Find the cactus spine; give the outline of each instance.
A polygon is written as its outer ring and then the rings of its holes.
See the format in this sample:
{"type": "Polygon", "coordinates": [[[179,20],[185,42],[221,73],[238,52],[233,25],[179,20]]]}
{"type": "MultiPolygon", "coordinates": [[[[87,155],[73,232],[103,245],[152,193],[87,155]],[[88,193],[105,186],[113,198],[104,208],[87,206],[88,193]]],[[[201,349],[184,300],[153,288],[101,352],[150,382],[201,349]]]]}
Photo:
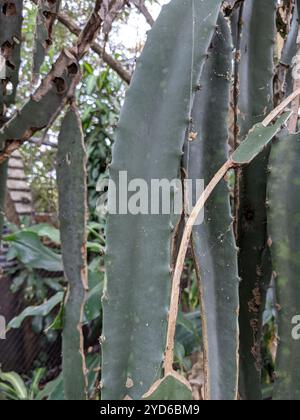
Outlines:
{"type": "Polygon", "coordinates": [[[86,156],[80,118],[73,104],[62,124],[58,145],[57,166],[57,177],[59,196],[59,215],[63,262],[65,277],[68,284],[68,288],[64,311],[63,344],[63,375],[65,396],[67,400],[83,400],[87,399],[86,390],[86,374],[82,330],[83,309],[85,300],[85,293],[88,288],[87,278],[86,232],[87,210],[86,203],[87,197],[86,174],[86,156]]]}

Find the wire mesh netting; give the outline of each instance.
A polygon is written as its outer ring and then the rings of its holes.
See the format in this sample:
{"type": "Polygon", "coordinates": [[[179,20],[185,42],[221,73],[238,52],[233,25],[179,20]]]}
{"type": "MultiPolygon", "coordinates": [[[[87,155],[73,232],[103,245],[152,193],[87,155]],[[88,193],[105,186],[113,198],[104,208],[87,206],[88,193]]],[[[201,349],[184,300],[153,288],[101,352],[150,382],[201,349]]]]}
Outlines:
{"type": "MultiPolygon", "coordinates": [[[[5,340],[0,340],[0,362],[2,371],[14,371],[21,374],[27,374],[38,367],[46,367],[48,372],[59,369],[61,362],[61,334],[57,330],[54,335],[53,333],[44,331],[43,319],[38,319],[29,318],[24,320],[19,329],[11,329],[7,331],[5,340]]],[[[19,315],[29,304],[24,297],[24,291],[22,288],[17,291],[13,291],[13,285],[15,274],[12,273],[17,267],[17,261],[7,261],[7,255],[8,249],[7,244],[2,243],[0,253],[0,313],[5,319],[7,324],[15,317],[19,315]]],[[[37,278],[53,278],[57,277],[57,273],[52,273],[40,271],[37,278]]]]}

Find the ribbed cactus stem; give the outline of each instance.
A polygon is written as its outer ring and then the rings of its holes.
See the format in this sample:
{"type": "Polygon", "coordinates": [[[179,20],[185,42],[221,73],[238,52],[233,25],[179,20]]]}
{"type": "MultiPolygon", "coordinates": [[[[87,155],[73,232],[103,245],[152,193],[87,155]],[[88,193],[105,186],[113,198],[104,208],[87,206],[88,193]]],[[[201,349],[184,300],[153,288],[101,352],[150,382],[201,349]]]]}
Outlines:
{"type": "MultiPolygon", "coordinates": [[[[266,292],[271,280],[272,269],[270,255],[267,243],[267,225],[266,192],[269,149],[267,149],[250,165],[246,167],[239,173],[238,184],[239,197],[237,213],[237,241],[239,249],[239,274],[241,278],[240,290],[240,394],[242,399],[257,400],[261,399],[261,373],[262,365],[261,344],[262,316],[265,305],[266,292]]],[[[262,120],[272,109],[273,101],[274,54],[275,24],[277,0],[248,0],[244,2],[243,17],[243,25],[241,41],[241,53],[239,69],[239,84],[240,88],[239,103],[239,140],[243,141],[246,134],[252,125],[262,120]]]]}
{"type": "Polygon", "coordinates": [[[300,360],[298,327],[300,318],[299,255],[300,217],[299,183],[300,173],[299,167],[300,149],[300,135],[298,133],[293,135],[284,134],[273,144],[270,160],[270,172],[268,182],[268,219],[269,235],[276,287],[276,301],[278,312],[278,349],[275,368],[275,380],[273,400],[300,400],[300,372],[299,368],[300,360]]]}
{"type": "MultiPolygon", "coordinates": [[[[229,190],[225,179],[218,186],[212,194],[205,207],[203,223],[194,227],[192,237],[192,244],[196,270],[199,283],[202,315],[202,327],[205,373],[205,382],[204,391],[205,399],[214,400],[233,400],[237,399],[238,363],[238,284],[237,251],[233,234],[229,190]]],[[[232,39],[227,21],[220,15],[216,32],[212,41],[208,59],[205,65],[200,83],[202,88],[196,95],[192,112],[193,122],[193,132],[197,133],[195,140],[186,139],[186,168],[188,179],[197,180],[203,178],[206,184],[218,169],[228,158],[228,119],[230,103],[230,94],[232,71],[232,39]]]]}
{"type": "MultiPolygon", "coordinates": [[[[152,179],[171,180],[179,178],[180,166],[185,135],[190,122],[192,104],[210,43],[213,36],[221,4],[220,0],[172,0],[162,11],[149,35],[143,52],[140,58],[122,111],[113,153],[113,160],[109,175],[118,187],[119,173],[126,171],[128,180],[143,179],[150,189],[152,179]],[[133,150],[135,159],[131,159],[133,150]]],[[[176,223],[180,216],[169,214],[124,214],[110,214],[108,219],[107,238],[107,287],[103,296],[104,324],[102,343],[103,360],[102,373],[102,399],[140,398],[161,375],[165,348],[171,280],[171,263],[172,221],[176,223]]]]}
{"type": "Polygon", "coordinates": [[[57,179],[59,195],[59,216],[64,273],[68,285],[68,289],[64,307],[63,336],[63,376],[65,396],[67,400],[85,400],[87,396],[86,372],[82,329],[83,313],[86,291],[88,289],[87,274],[86,230],[87,216],[86,154],[80,118],[74,104],[72,105],[63,121],[58,142],[57,169],[57,179]]]}

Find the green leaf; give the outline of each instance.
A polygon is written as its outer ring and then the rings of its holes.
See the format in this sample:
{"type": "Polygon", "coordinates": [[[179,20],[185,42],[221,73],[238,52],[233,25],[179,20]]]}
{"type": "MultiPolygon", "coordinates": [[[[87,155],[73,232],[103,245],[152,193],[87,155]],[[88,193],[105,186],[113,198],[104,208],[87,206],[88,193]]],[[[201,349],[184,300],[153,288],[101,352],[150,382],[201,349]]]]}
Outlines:
{"type": "Polygon", "coordinates": [[[61,303],[61,305],[59,311],[54,320],[47,328],[45,332],[47,332],[51,330],[57,331],[61,331],[63,329],[63,325],[64,307],[64,299],[61,303]]]}
{"type": "Polygon", "coordinates": [[[190,386],[188,382],[181,376],[175,372],[173,372],[162,379],[156,382],[150,389],[143,397],[143,400],[169,401],[189,401],[193,400],[192,395],[192,391],[190,386]]]}
{"type": "Polygon", "coordinates": [[[33,232],[21,231],[7,236],[3,239],[10,243],[13,248],[15,252],[15,256],[25,265],[33,269],[43,269],[47,271],[54,272],[59,272],[63,271],[62,262],[61,256],[56,253],[42,244],[37,234],[33,232]]]}
{"type": "Polygon", "coordinates": [[[94,242],[88,241],[87,244],[87,249],[95,253],[103,254],[105,249],[101,244],[94,242]]]}
{"type": "Polygon", "coordinates": [[[292,115],[292,112],[286,112],[273,124],[275,125],[265,127],[264,125],[260,123],[255,125],[249,132],[247,137],[236,150],[233,154],[231,158],[234,163],[239,164],[248,164],[252,162],[281,130],[284,125],[285,125],[292,115]]]}
{"type": "Polygon", "coordinates": [[[40,383],[46,372],[46,368],[39,368],[34,371],[32,382],[30,388],[30,398],[31,400],[35,399],[35,397],[39,392],[39,387],[40,383]]]}
{"type": "Polygon", "coordinates": [[[201,327],[201,321],[200,310],[192,313],[186,314],[179,312],[177,321],[176,334],[176,342],[180,343],[184,346],[186,355],[189,355],[197,351],[199,351],[201,342],[201,334],[202,336],[201,327]]]}
{"type": "Polygon", "coordinates": [[[39,237],[46,237],[50,239],[54,243],[59,245],[61,241],[60,240],[60,234],[59,230],[52,226],[45,224],[37,224],[39,225],[34,225],[29,227],[29,228],[23,230],[23,232],[32,232],[36,233],[39,237]]]}
{"type": "Polygon", "coordinates": [[[37,306],[32,306],[28,307],[18,316],[12,319],[9,323],[7,329],[15,329],[20,328],[23,322],[26,318],[31,317],[39,316],[44,317],[48,315],[53,309],[63,301],[64,296],[64,292],[58,292],[58,293],[41,305],[37,306]]]}
{"type": "Polygon", "coordinates": [[[89,284],[92,276],[96,279],[97,283],[88,293],[87,296],[84,311],[86,320],[89,322],[93,321],[98,318],[99,318],[102,312],[101,298],[103,290],[103,285],[104,281],[103,277],[103,273],[89,273],[89,284]]]}
{"type": "Polygon", "coordinates": [[[13,390],[15,397],[20,400],[27,400],[28,398],[28,393],[27,388],[22,378],[17,373],[13,372],[5,373],[1,371],[0,372],[0,381],[2,381],[9,384],[13,390]]]}
{"type": "Polygon", "coordinates": [[[100,375],[101,357],[99,353],[95,353],[93,354],[89,354],[86,356],[87,376],[88,384],[88,388],[89,394],[94,394],[95,392],[95,387],[97,384],[97,379],[98,381],[100,375]]]}
{"type": "Polygon", "coordinates": [[[37,400],[41,400],[60,401],[64,400],[63,377],[61,373],[56,379],[52,381],[47,383],[44,389],[38,393],[35,399],[37,400]]]}

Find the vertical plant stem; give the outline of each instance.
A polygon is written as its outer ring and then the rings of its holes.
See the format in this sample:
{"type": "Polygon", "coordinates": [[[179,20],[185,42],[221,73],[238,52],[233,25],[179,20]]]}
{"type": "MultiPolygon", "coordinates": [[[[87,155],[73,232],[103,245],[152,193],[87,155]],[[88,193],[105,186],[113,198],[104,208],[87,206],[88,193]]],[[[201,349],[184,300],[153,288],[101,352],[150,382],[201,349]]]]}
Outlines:
{"type": "Polygon", "coordinates": [[[85,400],[87,396],[86,372],[82,329],[83,313],[86,291],[88,289],[87,272],[86,232],[87,212],[86,155],[80,118],[74,104],[72,105],[63,121],[58,143],[57,168],[57,177],[59,196],[59,214],[63,262],[65,277],[68,284],[68,289],[64,309],[63,342],[62,348],[63,356],[63,376],[65,396],[67,400],[85,400]]]}

